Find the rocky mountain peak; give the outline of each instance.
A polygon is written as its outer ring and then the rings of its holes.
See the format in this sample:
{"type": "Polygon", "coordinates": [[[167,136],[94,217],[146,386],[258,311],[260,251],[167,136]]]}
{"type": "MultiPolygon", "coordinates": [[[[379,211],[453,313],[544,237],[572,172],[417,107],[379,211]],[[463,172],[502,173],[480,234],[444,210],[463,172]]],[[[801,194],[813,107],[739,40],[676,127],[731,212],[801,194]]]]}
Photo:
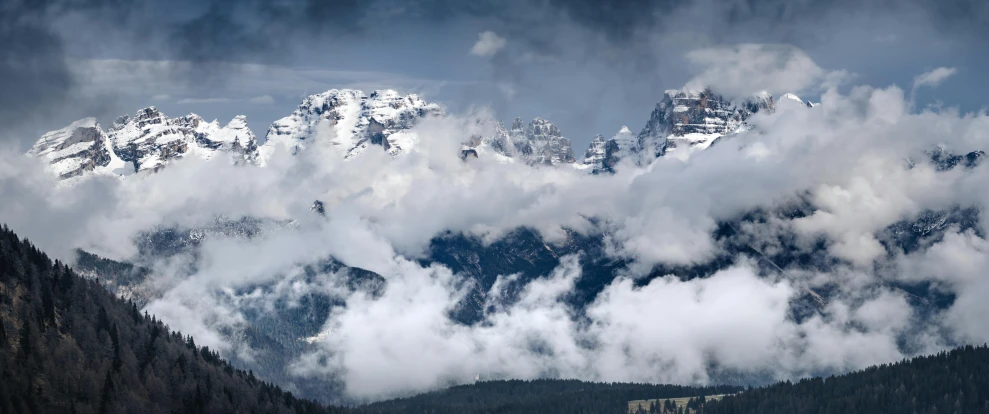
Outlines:
{"type": "Polygon", "coordinates": [[[106,132],[91,117],[77,121],[65,128],[47,133],[39,140],[28,154],[46,160],[50,168],[62,178],[78,177],[89,172],[121,176],[140,171],[156,171],[172,161],[190,154],[209,159],[219,152],[229,153],[235,162],[255,162],[257,158],[257,139],[247,127],[246,117],[238,116],[224,127],[220,127],[218,121],[208,122],[198,115],[191,114],[171,119],[154,107],[147,107],[136,112],[134,116],[120,116],[106,132]]]}
{"type": "Polygon", "coordinates": [[[524,122],[521,117],[516,117],[513,122],[510,131],[513,136],[520,136],[524,135],[525,131],[525,126],[524,122]]]}
{"type": "Polygon", "coordinates": [[[550,165],[573,164],[576,160],[574,156],[571,143],[551,121],[541,118],[535,118],[526,125],[520,117],[513,120],[511,130],[506,130],[503,124],[497,123],[489,135],[471,140],[465,144],[465,150],[470,150],[473,155],[483,154],[490,151],[505,159],[514,159],[530,165],[550,165]]]}
{"type": "Polygon", "coordinates": [[[559,129],[548,120],[541,118],[535,118],[529,124],[525,131],[525,144],[529,149],[526,160],[529,164],[554,165],[575,163],[575,159],[570,140],[563,137],[559,129]]]}
{"type": "Polygon", "coordinates": [[[614,168],[621,159],[628,157],[637,157],[638,153],[637,138],[627,126],[622,126],[620,129],[613,137],[606,139],[600,134],[593,139],[587,151],[582,162],[581,169],[589,169],[593,174],[608,173],[614,173],[614,168]]]}
{"type": "Polygon", "coordinates": [[[655,158],[673,150],[688,153],[694,150],[705,149],[719,137],[736,132],[743,128],[748,117],[757,112],[775,109],[775,102],[772,96],[767,93],[762,93],[740,103],[736,103],[707,89],[702,91],[680,90],[667,90],[653,111],[648,122],[638,136],[638,146],[655,158]]]}
{"type": "Polygon", "coordinates": [[[246,118],[242,116],[234,119],[225,127],[220,127],[218,121],[208,122],[195,113],[171,119],[154,107],[149,107],[138,111],[134,117],[129,119],[119,118],[109,132],[113,143],[114,150],[121,159],[134,166],[135,171],[156,171],[175,159],[181,158],[191,153],[204,159],[210,159],[219,151],[231,153],[236,162],[247,161],[254,162],[257,158],[257,139],[247,127],[246,118]]]}
{"type": "Polygon", "coordinates": [[[265,144],[260,149],[263,164],[273,154],[278,146],[285,146],[295,153],[313,144],[326,145],[339,148],[347,158],[355,156],[372,145],[378,145],[393,156],[408,151],[414,146],[416,138],[409,130],[421,119],[427,116],[440,116],[445,114],[439,105],[426,102],[414,93],[404,96],[393,90],[377,90],[366,96],[362,91],[346,89],[340,90],[335,89],[307,97],[292,114],[273,123],[267,132],[265,144]]]}
{"type": "Polygon", "coordinates": [[[63,179],[76,177],[97,169],[108,167],[112,161],[110,139],[94,118],[85,118],[74,122],[65,128],[46,133],[36,142],[28,152],[29,156],[40,158],[47,162],[50,170],[63,179]]]}

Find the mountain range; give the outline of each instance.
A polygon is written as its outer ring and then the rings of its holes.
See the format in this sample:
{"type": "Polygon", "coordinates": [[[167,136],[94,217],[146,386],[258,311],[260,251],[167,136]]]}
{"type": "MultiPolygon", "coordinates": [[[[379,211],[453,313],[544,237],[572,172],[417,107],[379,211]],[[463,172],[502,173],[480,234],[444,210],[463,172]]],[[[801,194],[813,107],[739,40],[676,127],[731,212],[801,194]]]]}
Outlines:
{"type": "MultiPolygon", "coordinates": [[[[194,113],[172,119],[154,107],[142,108],[133,116],[121,116],[106,130],[93,118],[81,119],[61,129],[44,134],[29,151],[28,155],[47,161],[50,170],[61,178],[77,180],[94,175],[126,176],[134,173],[155,172],[177,159],[193,156],[205,159],[226,155],[234,163],[265,166],[280,146],[295,154],[313,145],[336,147],[348,160],[374,147],[395,157],[412,151],[420,138],[413,128],[424,118],[445,116],[446,112],[440,105],[427,102],[415,94],[402,95],[393,90],[378,90],[369,94],[353,89],[332,90],[306,97],[293,113],[272,123],[262,145],[248,127],[244,116],[237,116],[223,127],[217,120],[209,122],[194,113]]],[[[775,110],[777,101],[766,93],[736,102],[710,91],[667,90],[652,112],[643,129],[637,135],[624,125],[612,138],[594,137],[581,159],[577,159],[570,140],[548,119],[536,118],[527,123],[517,117],[508,129],[499,122],[487,133],[466,138],[461,153],[461,157],[493,157],[500,160],[522,162],[530,165],[565,166],[595,174],[613,172],[619,160],[628,158],[639,165],[670,152],[681,158],[712,145],[717,139],[747,129],[746,121],[754,112],[775,110]]],[[[781,97],[813,107],[791,93],[781,97]]]]}

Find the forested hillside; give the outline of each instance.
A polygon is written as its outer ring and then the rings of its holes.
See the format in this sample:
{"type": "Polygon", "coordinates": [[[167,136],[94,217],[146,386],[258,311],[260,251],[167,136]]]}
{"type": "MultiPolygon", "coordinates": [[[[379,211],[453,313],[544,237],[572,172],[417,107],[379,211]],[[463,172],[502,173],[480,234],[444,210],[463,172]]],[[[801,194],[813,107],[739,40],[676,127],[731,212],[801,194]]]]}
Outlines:
{"type": "Polygon", "coordinates": [[[572,380],[509,380],[481,382],[476,384],[458,386],[409,398],[386,401],[363,407],[365,411],[372,413],[534,413],[625,413],[630,400],[653,398],[668,398],[720,394],[737,392],[741,388],[731,386],[701,387],[624,383],[595,383],[572,380]]]}
{"type": "Polygon", "coordinates": [[[801,380],[795,383],[787,381],[761,388],[753,389],[716,401],[709,401],[700,408],[696,401],[692,405],[704,414],[766,414],[897,413],[989,413],[989,349],[984,345],[979,347],[967,346],[929,356],[924,356],[893,364],[876,366],[845,375],[801,380]]]}
{"type": "Polygon", "coordinates": [[[333,413],[350,411],[342,408],[329,408],[297,398],[277,387],[261,381],[251,373],[235,369],[208,348],[197,346],[191,337],[173,331],[152,316],[140,313],[136,305],[116,298],[97,282],[79,277],[64,264],[50,260],[48,256],[3,226],[0,230],[0,413],[115,413],[130,412],[153,413],[205,413],[228,412],[253,413],[333,413]]]}

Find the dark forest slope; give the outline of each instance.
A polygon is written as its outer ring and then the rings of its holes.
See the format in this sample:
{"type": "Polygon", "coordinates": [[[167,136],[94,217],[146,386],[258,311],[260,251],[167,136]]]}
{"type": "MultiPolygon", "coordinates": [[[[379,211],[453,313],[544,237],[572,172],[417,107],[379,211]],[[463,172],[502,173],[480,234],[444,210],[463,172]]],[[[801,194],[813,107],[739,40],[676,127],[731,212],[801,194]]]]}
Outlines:
{"type": "Polygon", "coordinates": [[[371,413],[559,413],[623,413],[627,411],[628,401],[649,398],[668,398],[720,394],[737,392],[741,388],[732,386],[702,387],[624,383],[595,383],[572,380],[510,380],[481,382],[476,384],[458,386],[409,398],[392,400],[372,404],[362,408],[371,413]]]}
{"type": "Polygon", "coordinates": [[[323,413],[344,412],[349,410],[325,407],[296,398],[277,387],[259,380],[251,373],[235,369],[208,348],[196,346],[192,338],[169,330],[167,326],[146,314],[141,314],[135,305],[115,297],[96,282],[79,277],[64,264],[51,261],[47,256],[4,226],[0,231],[0,413],[115,413],[119,412],[166,413],[228,412],[259,413],[302,412],[323,413]]]}
{"type": "Polygon", "coordinates": [[[764,414],[897,413],[989,413],[989,349],[985,345],[978,347],[968,346],[929,356],[924,356],[893,364],[881,365],[839,376],[807,379],[792,383],[788,381],[765,387],[749,390],[716,402],[708,402],[701,412],[707,414],[764,414]]]}

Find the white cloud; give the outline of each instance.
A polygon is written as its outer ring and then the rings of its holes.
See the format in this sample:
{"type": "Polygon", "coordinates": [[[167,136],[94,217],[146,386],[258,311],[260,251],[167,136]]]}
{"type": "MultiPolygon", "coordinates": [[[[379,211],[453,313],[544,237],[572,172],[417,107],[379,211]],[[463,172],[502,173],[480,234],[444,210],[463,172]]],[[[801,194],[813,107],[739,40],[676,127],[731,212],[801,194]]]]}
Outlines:
{"type": "Polygon", "coordinates": [[[917,76],[914,80],[913,87],[916,88],[922,86],[926,86],[935,87],[941,84],[943,81],[952,76],[957,72],[956,68],[950,67],[939,67],[930,71],[917,76]]]}
{"type": "Polygon", "coordinates": [[[493,56],[506,46],[506,39],[502,38],[492,31],[484,31],[479,34],[478,40],[472,47],[469,54],[482,57],[489,57],[493,56]]]}
{"type": "Polygon", "coordinates": [[[817,65],[806,53],[795,47],[787,45],[741,44],[733,46],[715,47],[693,50],[686,55],[687,61],[700,70],[698,74],[687,83],[686,88],[692,90],[700,90],[709,87],[718,92],[733,97],[746,98],[767,90],[776,95],[789,92],[797,93],[819,85],[829,73],[817,65]]]}

